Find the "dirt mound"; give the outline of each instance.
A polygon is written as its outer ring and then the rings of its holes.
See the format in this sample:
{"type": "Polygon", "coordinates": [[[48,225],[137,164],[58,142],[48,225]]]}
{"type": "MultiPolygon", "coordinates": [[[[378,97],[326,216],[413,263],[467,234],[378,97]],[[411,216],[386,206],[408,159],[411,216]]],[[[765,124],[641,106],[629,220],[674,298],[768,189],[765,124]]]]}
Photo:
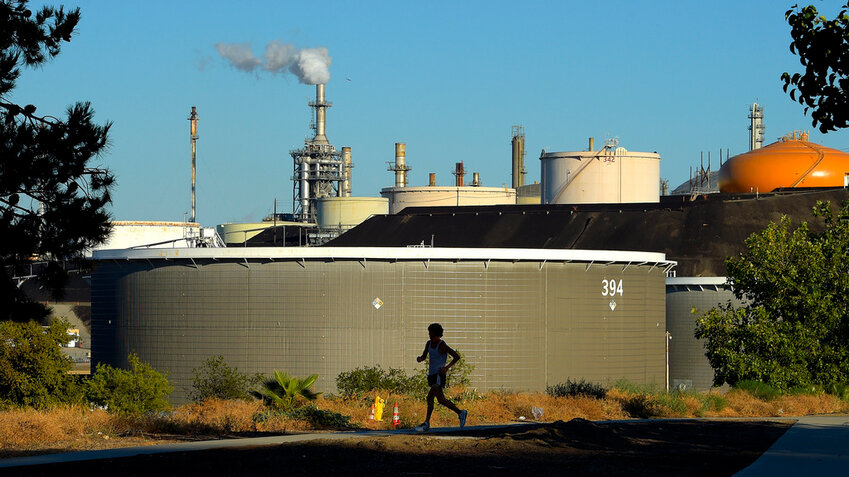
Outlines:
{"type": "Polygon", "coordinates": [[[606,425],[595,423],[579,417],[566,422],[560,421],[523,432],[507,436],[511,439],[518,441],[531,441],[537,444],[552,447],[569,447],[579,449],[596,449],[609,448],[628,444],[628,439],[622,435],[617,429],[606,425]]]}

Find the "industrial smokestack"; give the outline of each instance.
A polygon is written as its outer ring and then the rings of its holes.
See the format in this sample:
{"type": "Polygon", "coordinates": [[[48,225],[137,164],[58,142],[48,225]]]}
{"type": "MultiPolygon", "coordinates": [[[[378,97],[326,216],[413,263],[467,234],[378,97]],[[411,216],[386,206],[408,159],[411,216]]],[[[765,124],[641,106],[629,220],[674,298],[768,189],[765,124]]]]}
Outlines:
{"type": "Polygon", "coordinates": [[[405,143],[395,143],[395,183],[395,187],[406,187],[407,183],[407,174],[408,169],[405,162],[406,158],[405,147],[405,143]]]}
{"type": "Polygon", "coordinates": [[[480,181],[480,177],[478,172],[474,172],[473,175],[472,186],[478,187],[481,185],[480,181]]]}
{"type": "Polygon", "coordinates": [[[464,166],[463,162],[459,162],[455,164],[455,170],[454,174],[456,178],[456,187],[460,187],[464,186],[464,177],[465,173],[464,166]]]}
{"type": "Polygon", "coordinates": [[[192,105],[189,119],[190,123],[191,157],[191,213],[190,222],[196,222],[196,142],[198,138],[197,131],[197,125],[198,117],[196,107],[192,105]]]}
{"type": "Polygon", "coordinates": [[[320,145],[325,145],[329,144],[325,131],[326,127],[326,108],[331,106],[325,99],[325,84],[316,84],[316,101],[309,105],[315,109],[315,136],[312,141],[313,144],[320,145]]]}
{"type": "Polygon", "coordinates": [[[341,190],[341,196],[351,196],[352,188],[351,184],[352,176],[352,172],[351,170],[353,166],[351,156],[351,147],[343,147],[342,150],[343,172],[344,178],[341,190]]]}
{"type": "Polygon", "coordinates": [[[593,152],[594,150],[594,138],[590,136],[588,146],[588,150],[589,152],[593,152]]]}
{"type": "Polygon", "coordinates": [[[524,162],[525,150],[524,151],[525,137],[523,126],[512,126],[512,187],[517,188],[524,185],[524,177],[526,173],[524,166],[524,162]]]}
{"type": "Polygon", "coordinates": [[[429,186],[432,187],[436,186],[436,174],[434,173],[429,173],[429,186]]]}

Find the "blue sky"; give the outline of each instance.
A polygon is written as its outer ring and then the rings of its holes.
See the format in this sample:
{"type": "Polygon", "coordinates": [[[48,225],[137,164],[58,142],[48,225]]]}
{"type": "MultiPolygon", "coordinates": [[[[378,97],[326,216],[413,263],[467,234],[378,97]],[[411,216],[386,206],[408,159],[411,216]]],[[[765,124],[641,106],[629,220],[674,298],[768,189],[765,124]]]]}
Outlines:
{"type": "MultiPolygon", "coordinates": [[[[326,47],[332,60],[326,98],[335,105],[327,113],[327,136],[333,145],[352,147],[354,196],[376,196],[395,179],[385,163],[394,159],[394,142],[406,142],[411,185],[426,185],[429,172],[436,172],[438,184],[450,185],[455,162],[463,161],[468,172],[479,172],[485,186],[510,184],[511,125],[525,126],[528,182],[539,180],[539,150],[582,150],[591,136],[599,146],[609,136],[631,151],[657,151],[662,156],[661,175],[674,187],[685,180],[702,153],[711,152],[715,168],[720,148],[738,154],[748,150],[748,107],[754,100],[764,105],[767,144],[795,129],[811,130],[812,141],[840,149],[849,148],[849,132],[818,133],[782,89],[780,73],[799,71],[798,59],[789,52],[789,30],[783,14],[794,1],[637,1],[337,2],[109,1],[66,2],[83,10],[77,35],[53,61],[36,70],[25,70],[12,98],[21,104],[34,103],[41,114],[59,115],[75,101],[91,101],[100,122],[113,121],[110,150],[98,160],[116,174],[118,181],[111,210],[115,220],[182,220],[190,209],[190,146],[187,116],[194,105],[199,114],[197,219],[204,224],[258,220],[271,212],[276,197],[279,211],[292,211],[292,162],[288,150],[300,147],[310,134],[308,102],[316,91],[290,74],[239,71],[218,55],[215,43],[249,43],[257,56],[274,40],[302,48],[326,47]]],[[[843,1],[811,1],[830,18],[838,12],[843,1]]]]}

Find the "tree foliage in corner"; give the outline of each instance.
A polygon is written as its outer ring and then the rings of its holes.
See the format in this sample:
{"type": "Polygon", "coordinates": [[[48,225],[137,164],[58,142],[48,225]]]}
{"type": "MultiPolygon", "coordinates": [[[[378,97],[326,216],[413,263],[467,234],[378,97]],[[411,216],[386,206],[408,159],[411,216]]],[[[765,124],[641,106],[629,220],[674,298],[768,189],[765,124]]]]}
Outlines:
{"type": "Polygon", "coordinates": [[[727,274],[737,298],[743,300],[746,306],[735,308],[729,305],[711,309],[702,315],[697,322],[695,337],[705,341],[706,354],[713,369],[715,386],[725,383],[733,385],[742,380],[762,381],[782,390],[816,383],[827,387],[849,383],[849,243],[849,201],[845,201],[836,216],[829,202],[817,202],[812,215],[825,223],[822,233],[811,231],[806,221],[794,228],[786,215],[778,222],[771,222],[763,232],[752,234],[746,241],[747,250],[737,258],[726,259],[727,274]]]}
{"type": "Polygon", "coordinates": [[[785,17],[791,28],[791,36],[790,51],[799,56],[799,61],[805,68],[804,73],[783,73],[781,78],[784,83],[784,92],[789,90],[790,98],[805,106],[805,115],[811,110],[812,124],[823,132],[832,131],[849,126],[849,16],[847,3],[834,19],[830,20],[819,14],[813,4],[800,9],[796,6],[786,12],[785,17]]]}
{"type": "Polygon", "coordinates": [[[76,396],[75,384],[68,372],[71,367],[71,362],[62,352],[60,346],[69,340],[67,332],[69,325],[66,321],[55,321],[45,328],[35,322],[17,323],[7,321],[0,324],[0,401],[16,405],[43,408],[59,403],[72,402],[76,396]]]}
{"type": "Polygon", "coordinates": [[[14,282],[13,277],[26,275],[26,266],[36,257],[47,263],[38,273],[41,283],[58,295],[67,276],[61,265],[63,260],[76,258],[87,248],[105,239],[109,230],[108,215],[104,207],[110,202],[110,189],[115,179],[107,169],[90,165],[90,161],[104,151],[107,145],[110,126],[93,124],[93,111],[88,103],[78,103],[68,108],[63,119],[37,113],[37,108],[31,104],[19,105],[9,100],[24,67],[38,67],[60,53],[62,42],[69,42],[80,19],[79,9],[66,12],[63,8],[44,7],[35,13],[27,9],[27,0],[0,0],[0,237],[0,320],[12,319],[20,321],[43,318],[47,313],[43,306],[28,302],[14,282]]]}

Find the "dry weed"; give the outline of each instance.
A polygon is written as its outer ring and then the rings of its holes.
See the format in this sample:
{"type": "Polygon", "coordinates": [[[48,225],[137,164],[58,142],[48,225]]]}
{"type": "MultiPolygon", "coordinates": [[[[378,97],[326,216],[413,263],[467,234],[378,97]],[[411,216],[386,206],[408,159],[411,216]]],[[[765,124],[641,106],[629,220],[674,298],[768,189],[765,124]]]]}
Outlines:
{"type": "Polygon", "coordinates": [[[779,408],[779,414],[789,416],[799,416],[815,414],[824,414],[840,412],[846,409],[846,402],[841,400],[837,397],[825,394],[826,395],[805,395],[783,396],[776,400],[776,404],[779,408]]]}
{"type": "Polygon", "coordinates": [[[255,431],[254,416],[263,409],[261,402],[256,401],[209,399],[199,403],[189,404],[176,408],[169,420],[174,424],[195,433],[205,433],[226,434],[255,431]]]}
{"type": "Polygon", "coordinates": [[[741,417],[773,417],[781,415],[777,411],[781,408],[774,402],[763,401],[742,390],[730,390],[725,396],[728,401],[730,407],[741,417]]]}

